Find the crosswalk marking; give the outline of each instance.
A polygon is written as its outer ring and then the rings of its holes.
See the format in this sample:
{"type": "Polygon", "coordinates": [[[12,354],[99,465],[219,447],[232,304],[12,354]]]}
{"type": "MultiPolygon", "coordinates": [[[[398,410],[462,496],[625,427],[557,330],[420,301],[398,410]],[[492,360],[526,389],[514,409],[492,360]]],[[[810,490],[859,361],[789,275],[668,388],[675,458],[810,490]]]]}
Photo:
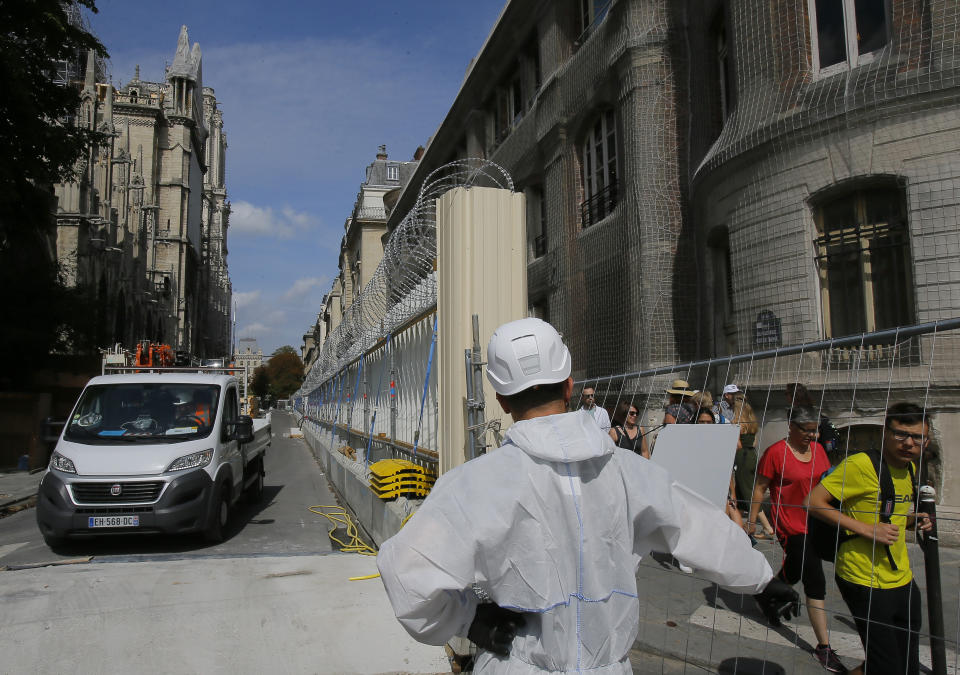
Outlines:
{"type": "MultiPolygon", "coordinates": [[[[804,618],[784,625],[796,633],[799,639],[787,637],[763,624],[736,612],[707,605],[702,605],[690,616],[690,623],[712,630],[740,636],[745,639],[758,640],[782,646],[794,646],[800,639],[815,647],[817,641],[813,631],[804,618]]],[[[830,630],[830,644],[841,657],[860,662],[865,658],[858,633],[830,630]]],[[[946,649],[947,675],[958,675],[957,664],[957,654],[952,650],[946,649]]],[[[932,663],[929,645],[920,644],[920,663],[930,669],[932,663]]]]}
{"type": "Polygon", "coordinates": [[[15,543],[3,545],[0,545],[0,558],[1,558],[27,545],[30,542],[22,542],[18,543],[15,543]]]}

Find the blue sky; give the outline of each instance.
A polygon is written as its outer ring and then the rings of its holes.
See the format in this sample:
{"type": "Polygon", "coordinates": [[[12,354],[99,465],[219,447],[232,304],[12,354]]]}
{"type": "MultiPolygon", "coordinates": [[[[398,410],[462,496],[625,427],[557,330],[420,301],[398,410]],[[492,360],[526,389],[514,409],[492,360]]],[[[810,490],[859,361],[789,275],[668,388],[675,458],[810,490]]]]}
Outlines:
{"type": "Polygon", "coordinates": [[[226,1],[145,3],[128,0],[97,0],[98,13],[90,16],[91,27],[110,52],[110,73],[116,87],[131,79],[138,63],[142,80],[163,81],[165,65],[173,60],[181,24],[188,27],[190,42],[201,45],[204,86],[213,87],[223,112],[227,142],[227,189],[232,208],[228,261],[237,305],[237,337],[256,337],[266,355],[285,343],[298,347],[337,271],[337,259],[344,221],[352,209],[366,166],[373,160],[378,145],[385,144],[391,158],[407,161],[437,128],[452,103],[470,61],[477,54],[506,0],[364,0],[342,3],[319,0],[226,1]]]}

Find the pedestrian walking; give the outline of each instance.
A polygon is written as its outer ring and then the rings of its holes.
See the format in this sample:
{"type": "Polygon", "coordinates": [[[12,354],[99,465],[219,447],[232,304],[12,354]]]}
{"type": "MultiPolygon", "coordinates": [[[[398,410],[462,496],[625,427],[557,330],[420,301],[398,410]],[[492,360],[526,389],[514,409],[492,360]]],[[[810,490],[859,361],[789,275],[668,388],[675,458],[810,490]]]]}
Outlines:
{"type": "MultiPolygon", "coordinates": [[[[823,447],[829,458],[838,461],[843,455],[842,440],[840,434],[828,416],[823,414],[821,409],[818,415],[818,441],[823,447]]],[[[789,407],[806,407],[817,409],[812,397],[807,388],[801,382],[786,384],[784,393],[789,407]]]]}
{"type": "Polygon", "coordinates": [[[440,646],[456,635],[467,636],[479,646],[474,673],[588,672],[599,674],[632,672],[628,654],[638,633],[640,605],[636,574],[640,561],[653,549],[667,553],[695,568],[703,578],[735,592],[758,593],[765,604],[786,617],[798,611],[796,592],[775,578],[763,555],[751,547],[748,538],[711,503],[675,482],[665,469],[615,444],[598,426],[588,410],[566,412],[573,390],[570,355],[555,328],[538,319],[529,318],[504,324],[495,331],[488,344],[487,375],[502,409],[514,419],[501,447],[445,473],[404,528],[381,546],[377,561],[389,600],[401,624],[416,640],[440,646]]]}
{"type": "MultiPolygon", "coordinates": [[[[740,436],[735,458],[734,476],[739,509],[743,512],[749,514],[756,480],[756,474],[759,457],[756,446],[756,437],[759,430],[759,423],[751,405],[747,400],[743,392],[737,392],[733,397],[731,422],[740,424],[740,436]]],[[[756,521],[759,526],[752,534],[757,540],[774,537],[774,530],[767,518],[761,503],[756,512],[756,521]]]]}
{"type": "MultiPolygon", "coordinates": [[[[765,493],[769,488],[773,523],[779,541],[784,551],[784,559],[777,577],[792,586],[801,580],[806,598],[807,614],[818,643],[814,651],[814,656],[828,672],[845,673],[846,669],[830,645],[825,608],[826,583],[821,560],[812,544],[807,539],[807,521],[806,498],[821,477],[830,467],[830,463],[822,447],[816,442],[818,417],[811,408],[793,408],[788,427],[788,436],[767,448],[759,462],[748,522],[748,534],[754,534],[760,505],[765,493]]],[[[780,624],[779,616],[768,614],[767,619],[775,626],[780,624]]]]}
{"type": "Polygon", "coordinates": [[[876,462],[865,452],[851,454],[823,479],[809,494],[808,505],[812,515],[841,530],[835,565],[836,583],[853,617],[865,651],[865,662],[851,672],[856,674],[881,675],[888,673],[915,675],[919,674],[919,633],[922,623],[920,592],[913,578],[906,542],[906,531],[912,529],[931,530],[932,524],[927,514],[913,512],[916,497],[913,464],[920,459],[930,440],[930,429],[924,409],[912,403],[895,403],[886,412],[881,455],[876,462]]]}

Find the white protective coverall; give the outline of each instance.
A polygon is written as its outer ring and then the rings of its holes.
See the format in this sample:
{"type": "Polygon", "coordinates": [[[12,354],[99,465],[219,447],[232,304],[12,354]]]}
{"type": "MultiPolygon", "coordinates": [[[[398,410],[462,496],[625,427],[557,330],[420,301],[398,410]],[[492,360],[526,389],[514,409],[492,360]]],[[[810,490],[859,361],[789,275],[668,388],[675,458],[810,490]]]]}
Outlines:
{"type": "Polygon", "coordinates": [[[482,650],[477,656],[474,672],[495,673],[582,672],[631,673],[627,655],[638,633],[639,607],[636,573],[640,560],[652,550],[671,553],[705,578],[733,591],[752,594],[761,592],[773,574],[762,553],[752,548],[747,536],[714,505],[671,479],[667,471],[630,451],[616,448],[609,436],[598,427],[588,410],[518,421],[508,430],[502,447],[445,473],[404,528],[381,546],[377,562],[390,601],[401,624],[417,641],[440,646],[454,636],[466,636],[479,601],[470,586],[477,584],[497,605],[525,613],[526,626],[519,629],[508,658],[482,650]]]}

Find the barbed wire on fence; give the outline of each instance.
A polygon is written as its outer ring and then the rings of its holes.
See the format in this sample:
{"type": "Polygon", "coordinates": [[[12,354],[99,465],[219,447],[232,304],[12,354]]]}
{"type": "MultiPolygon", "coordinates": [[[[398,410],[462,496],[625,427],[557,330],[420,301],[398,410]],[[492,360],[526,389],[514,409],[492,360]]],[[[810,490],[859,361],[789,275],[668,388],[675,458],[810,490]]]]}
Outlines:
{"type": "Polygon", "coordinates": [[[295,397],[308,394],[407,322],[435,308],[437,295],[436,262],[436,199],[453,188],[492,187],[514,190],[514,183],[506,170],[494,163],[483,159],[465,159],[448,163],[435,170],[424,179],[416,202],[387,240],[383,256],[370,281],[344,312],[341,322],[330,332],[319,351],[319,355],[295,397]]]}

